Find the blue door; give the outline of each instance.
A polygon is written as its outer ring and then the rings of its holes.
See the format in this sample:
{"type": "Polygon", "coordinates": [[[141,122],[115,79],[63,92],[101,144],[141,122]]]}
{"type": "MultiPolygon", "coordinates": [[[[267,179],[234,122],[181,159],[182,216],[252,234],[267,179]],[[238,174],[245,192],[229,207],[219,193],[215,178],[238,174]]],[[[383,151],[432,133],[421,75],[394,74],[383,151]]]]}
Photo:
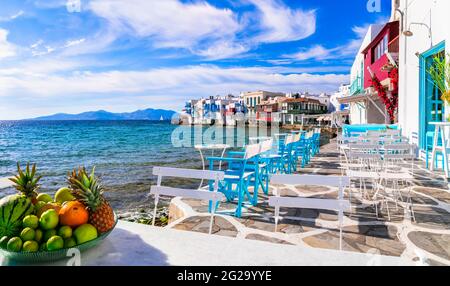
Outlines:
{"type": "Polygon", "coordinates": [[[436,56],[445,56],[445,42],[443,42],[421,55],[420,60],[420,110],[419,114],[420,120],[419,124],[420,132],[420,148],[424,150],[431,148],[434,134],[434,126],[429,124],[431,122],[440,122],[445,120],[444,115],[444,104],[441,98],[441,93],[431,78],[428,72],[427,72],[433,63],[433,58],[436,56]]]}

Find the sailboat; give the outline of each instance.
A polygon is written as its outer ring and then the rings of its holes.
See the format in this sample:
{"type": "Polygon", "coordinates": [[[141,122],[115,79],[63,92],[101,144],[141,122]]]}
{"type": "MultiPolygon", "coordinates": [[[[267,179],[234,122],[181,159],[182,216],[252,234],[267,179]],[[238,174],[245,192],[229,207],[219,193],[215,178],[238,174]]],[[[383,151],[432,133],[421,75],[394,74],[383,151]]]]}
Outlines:
{"type": "Polygon", "coordinates": [[[164,121],[164,119],[162,115],[160,118],[160,121],[164,121]]]}

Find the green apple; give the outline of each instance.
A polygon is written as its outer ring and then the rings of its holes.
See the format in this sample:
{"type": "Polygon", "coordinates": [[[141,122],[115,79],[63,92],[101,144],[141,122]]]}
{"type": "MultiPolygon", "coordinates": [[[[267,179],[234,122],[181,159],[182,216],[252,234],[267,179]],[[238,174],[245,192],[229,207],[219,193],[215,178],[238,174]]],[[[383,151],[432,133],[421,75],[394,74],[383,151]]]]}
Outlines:
{"type": "Polygon", "coordinates": [[[26,241],[23,245],[22,251],[23,250],[25,252],[37,252],[39,249],[39,244],[35,241],[26,241]]]}
{"type": "Polygon", "coordinates": [[[34,229],[38,228],[39,224],[39,218],[37,216],[33,215],[27,215],[23,220],[23,224],[22,224],[24,228],[28,228],[27,227],[34,229]]]}
{"type": "Polygon", "coordinates": [[[41,229],[46,230],[48,230],[56,228],[59,222],[59,216],[55,209],[49,209],[42,214],[39,220],[39,222],[41,229]]]}
{"type": "Polygon", "coordinates": [[[20,252],[22,248],[23,243],[21,239],[18,237],[14,237],[10,239],[7,244],[7,250],[14,252],[20,252]]]}
{"type": "Polygon", "coordinates": [[[7,248],[7,244],[9,240],[10,239],[6,236],[3,236],[0,240],[0,248],[5,249],[7,248]]]}
{"type": "Polygon", "coordinates": [[[52,236],[47,242],[47,250],[50,251],[62,249],[64,248],[64,240],[59,236],[52,236]]]}
{"type": "Polygon", "coordinates": [[[65,187],[60,189],[55,193],[55,202],[56,202],[62,205],[63,203],[67,201],[71,201],[75,200],[75,197],[71,194],[71,190],[69,188],[65,187]]]}
{"type": "Polygon", "coordinates": [[[76,240],[72,237],[70,238],[66,238],[64,241],[64,248],[71,248],[76,246],[77,245],[76,240]]]}
{"type": "Polygon", "coordinates": [[[35,239],[35,230],[31,228],[27,227],[28,228],[23,229],[20,235],[20,237],[24,242],[26,241],[30,241],[35,239]]]}
{"type": "Polygon", "coordinates": [[[62,226],[58,231],[58,235],[60,236],[64,239],[72,237],[72,229],[68,226],[62,226]]]}
{"type": "Polygon", "coordinates": [[[93,226],[90,224],[83,224],[75,229],[74,234],[75,237],[78,244],[82,244],[89,241],[96,239],[98,236],[97,229],[93,226]]]}
{"type": "Polygon", "coordinates": [[[48,202],[52,202],[53,200],[53,198],[48,194],[44,193],[40,193],[37,197],[36,199],[39,201],[47,203],[48,202]]]}
{"type": "Polygon", "coordinates": [[[38,229],[36,229],[35,232],[35,238],[34,240],[39,243],[40,243],[43,238],[44,235],[42,230],[38,229]]]}

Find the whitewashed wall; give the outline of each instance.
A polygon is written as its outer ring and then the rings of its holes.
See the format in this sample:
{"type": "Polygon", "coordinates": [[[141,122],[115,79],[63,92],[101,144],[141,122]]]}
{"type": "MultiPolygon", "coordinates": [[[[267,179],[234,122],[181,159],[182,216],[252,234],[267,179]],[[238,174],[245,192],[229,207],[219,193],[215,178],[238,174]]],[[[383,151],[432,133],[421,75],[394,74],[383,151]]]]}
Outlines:
{"type": "MultiPolygon", "coordinates": [[[[384,26],[382,23],[378,25],[373,25],[369,26],[368,30],[359,50],[356,56],[353,64],[351,69],[350,80],[350,86],[353,82],[361,72],[361,67],[364,61],[364,55],[362,54],[363,50],[367,47],[378,34],[384,26]]],[[[372,122],[378,122],[370,119],[373,117],[378,117],[378,114],[373,114],[373,112],[379,113],[375,110],[370,110],[370,105],[365,107],[367,109],[361,108],[361,104],[350,104],[350,120],[351,124],[366,124],[372,122]]]]}
{"type": "MultiPolygon", "coordinates": [[[[405,29],[408,29],[411,22],[419,22],[424,23],[430,26],[432,31],[432,40],[428,36],[428,31],[426,27],[415,25],[411,26],[411,31],[415,34],[411,37],[406,37],[402,34],[400,37],[400,44],[399,105],[399,123],[404,131],[404,135],[410,137],[412,132],[419,132],[419,59],[415,53],[422,53],[446,39],[446,52],[450,53],[450,0],[400,0],[400,10],[404,11],[405,15],[405,29]]],[[[395,17],[398,17],[398,12],[395,17]]]]}

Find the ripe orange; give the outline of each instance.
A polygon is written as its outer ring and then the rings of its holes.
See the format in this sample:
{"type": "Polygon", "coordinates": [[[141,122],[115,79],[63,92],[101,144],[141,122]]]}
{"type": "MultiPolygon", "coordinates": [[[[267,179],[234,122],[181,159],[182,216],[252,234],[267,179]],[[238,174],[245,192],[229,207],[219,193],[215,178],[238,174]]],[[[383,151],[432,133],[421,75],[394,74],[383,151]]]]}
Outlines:
{"type": "Polygon", "coordinates": [[[89,218],[89,213],[85,205],[78,201],[71,201],[65,203],[61,209],[59,213],[60,224],[62,225],[69,226],[73,228],[87,223],[89,218]]]}

